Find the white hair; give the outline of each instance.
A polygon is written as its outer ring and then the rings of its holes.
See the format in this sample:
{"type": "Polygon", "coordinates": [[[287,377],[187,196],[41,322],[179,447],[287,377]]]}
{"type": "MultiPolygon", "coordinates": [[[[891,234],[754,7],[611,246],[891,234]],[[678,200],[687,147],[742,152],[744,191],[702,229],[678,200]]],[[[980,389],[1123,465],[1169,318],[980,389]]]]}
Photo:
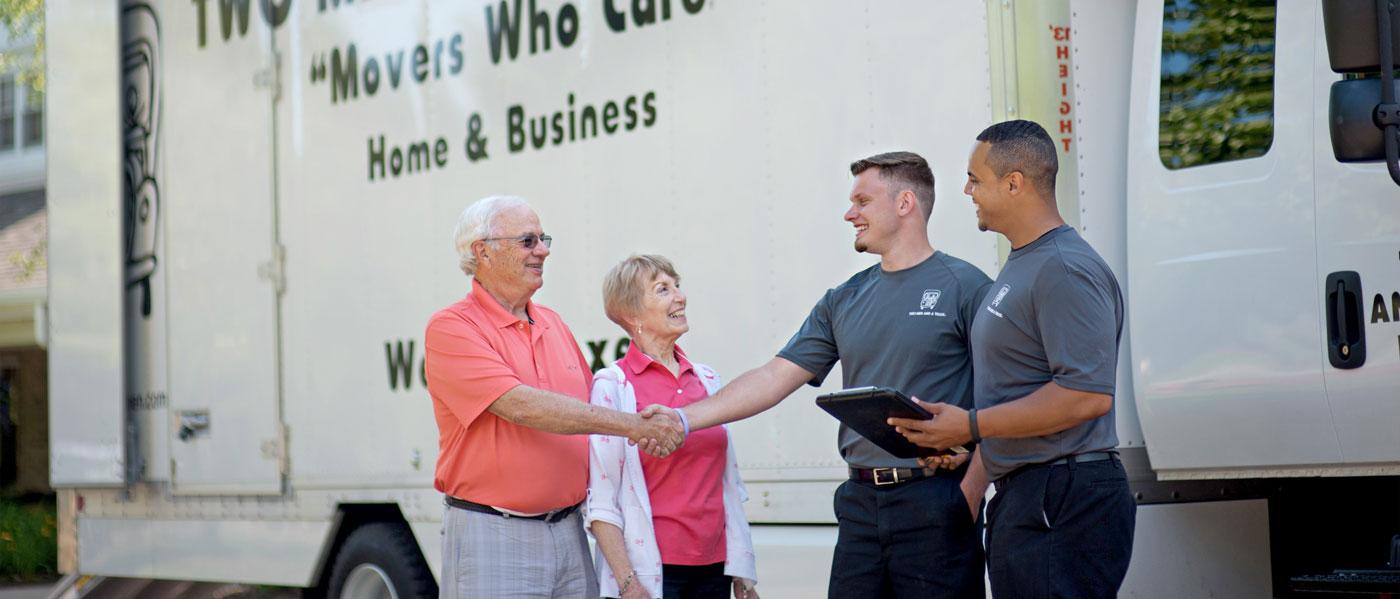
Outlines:
{"type": "Polygon", "coordinates": [[[475,242],[491,236],[495,218],[503,211],[521,206],[528,207],[528,203],[522,198],[515,196],[489,196],[473,203],[463,210],[453,232],[455,247],[459,256],[459,266],[463,272],[469,276],[473,276],[477,268],[477,260],[471,248],[475,242]]]}

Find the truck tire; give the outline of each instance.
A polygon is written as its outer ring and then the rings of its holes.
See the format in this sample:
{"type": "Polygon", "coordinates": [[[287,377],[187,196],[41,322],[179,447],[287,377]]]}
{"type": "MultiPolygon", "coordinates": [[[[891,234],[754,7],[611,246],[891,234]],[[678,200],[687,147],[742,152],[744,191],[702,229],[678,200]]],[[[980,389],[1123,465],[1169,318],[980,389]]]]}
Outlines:
{"type": "Polygon", "coordinates": [[[425,561],[410,530],[404,524],[396,522],[372,522],[358,527],[347,537],[334,562],[329,585],[329,598],[336,599],[429,599],[438,597],[438,586],[425,561]]]}

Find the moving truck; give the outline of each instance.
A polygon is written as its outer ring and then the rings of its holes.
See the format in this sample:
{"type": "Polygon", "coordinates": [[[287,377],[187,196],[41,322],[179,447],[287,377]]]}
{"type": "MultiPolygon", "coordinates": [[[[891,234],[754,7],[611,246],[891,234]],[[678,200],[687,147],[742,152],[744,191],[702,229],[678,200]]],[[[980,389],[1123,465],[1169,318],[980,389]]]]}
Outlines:
{"type": "MultiPolygon", "coordinates": [[[[628,339],[602,315],[601,275],[630,252],[662,253],[676,261],[690,299],[686,352],[732,378],[780,349],[824,291],[876,260],[851,250],[846,211],[850,161],[883,151],[910,149],[930,159],[938,183],[929,239],[994,275],[1009,251],[1004,238],[980,231],[962,187],[973,138],[989,123],[1016,117],[1043,123],[1061,149],[1060,211],[1114,267],[1128,302],[1116,400],[1117,429],[1139,506],[1134,555],[1123,597],[1291,597],[1305,590],[1395,590],[1400,509],[1400,198],[1394,98],[1382,96],[1396,29],[1369,0],[914,1],[502,0],[395,2],[358,0],[47,0],[51,481],[59,489],[62,569],[77,576],[219,581],[291,586],[351,598],[431,595],[440,566],[441,495],[431,488],[438,440],[422,369],[426,318],[468,291],[449,236],[459,211],[477,198],[502,192],[528,197],[556,242],[539,300],[565,317],[595,369],[623,355],[628,339]]],[[[847,472],[833,445],[837,422],[811,404],[841,380],[835,376],[734,427],[765,598],[822,596],[836,534],[830,500],[847,472]]]]}

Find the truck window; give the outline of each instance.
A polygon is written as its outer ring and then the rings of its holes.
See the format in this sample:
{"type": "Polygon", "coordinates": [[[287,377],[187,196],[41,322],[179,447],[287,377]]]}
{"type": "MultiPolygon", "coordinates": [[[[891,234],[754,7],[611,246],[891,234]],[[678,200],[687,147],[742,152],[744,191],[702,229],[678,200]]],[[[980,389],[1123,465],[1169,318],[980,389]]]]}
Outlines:
{"type": "Polygon", "coordinates": [[[1172,170],[1261,156],[1267,152],[1273,141],[1274,63],[1276,4],[1275,0],[1166,0],[1164,8],[1160,92],[1159,152],[1162,163],[1172,170]]]}

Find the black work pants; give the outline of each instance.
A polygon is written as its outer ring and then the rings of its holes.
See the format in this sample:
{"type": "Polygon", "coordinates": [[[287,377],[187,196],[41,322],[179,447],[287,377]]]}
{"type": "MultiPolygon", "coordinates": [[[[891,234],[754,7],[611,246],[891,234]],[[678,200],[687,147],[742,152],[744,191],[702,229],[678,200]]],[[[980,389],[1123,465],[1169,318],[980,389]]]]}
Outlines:
{"type": "Polygon", "coordinates": [[[1035,599],[1046,598],[1092,599],[1116,597],[1128,569],[1132,547],[1136,508],[1121,461],[1117,459],[1023,468],[998,481],[998,490],[988,508],[987,551],[992,597],[1035,599]]]}
{"type": "Polygon", "coordinates": [[[829,592],[831,598],[870,598],[885,597],[979,599],[985,596],[984,574],[984,555],[981,542],[981,517],[974,520],[956,473],[944,473],[936,476],[885,487],[862,481],[846,481],[835,493],[834,507],[839,524],[838,537],[832,564],[829,592]]]}

